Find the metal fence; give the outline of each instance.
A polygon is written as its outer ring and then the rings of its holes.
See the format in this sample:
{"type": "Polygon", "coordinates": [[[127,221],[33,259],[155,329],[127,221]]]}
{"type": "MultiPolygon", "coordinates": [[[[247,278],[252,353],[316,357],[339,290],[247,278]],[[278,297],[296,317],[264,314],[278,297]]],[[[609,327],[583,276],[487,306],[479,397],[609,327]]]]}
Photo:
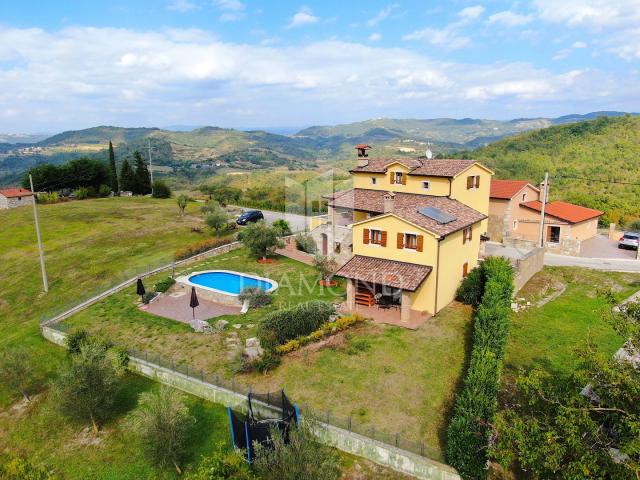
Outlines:
{"type": "MultiPolygon", "coordinates": [[[[445,461],[442,451],[423,442],[409,439],[398,433],[391,433],[378,428],[374,425],[363,422],[356,416],[343,416],[335,414],[331,411],[315,409],[306,404],[298,404],[301,413],[317,420],[335,427],[340,428],[406,451],[441,462],[445,461]]],[[[130,356],[200,381],[214,387],[223,388],[242,395],[247,395],[250,391],[253,398],[278,409],[282,409],[282,399],[279,391],[263,393],[255,390],[254,386],[243,381],[234,376],[228,377],[218,374],[213,374],[200,369],[196,369],[185,363],[166,358],[151,352],[123,346],[130,356]]],[[[50,328],[66,333],[72,328],[65,324],[51,324],[50,328]]]]}

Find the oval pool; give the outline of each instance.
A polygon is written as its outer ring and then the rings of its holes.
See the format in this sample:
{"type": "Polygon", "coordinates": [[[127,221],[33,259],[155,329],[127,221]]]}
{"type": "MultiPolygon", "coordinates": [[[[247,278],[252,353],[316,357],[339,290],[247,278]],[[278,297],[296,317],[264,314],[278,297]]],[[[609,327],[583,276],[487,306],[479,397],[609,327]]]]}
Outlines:
{"type": "Polygon", "coordinates": [[[279,286],[275,281],[265,278],[247,274],[232,271],[220,270],[213,270],[211,271],[199,272],[189,275],[188,280],[190,284],[202,288],[225,294],[235,296],[239,295],[242,290],[248,288],[259,288],[269,293],[275,290],[279,286]]]}

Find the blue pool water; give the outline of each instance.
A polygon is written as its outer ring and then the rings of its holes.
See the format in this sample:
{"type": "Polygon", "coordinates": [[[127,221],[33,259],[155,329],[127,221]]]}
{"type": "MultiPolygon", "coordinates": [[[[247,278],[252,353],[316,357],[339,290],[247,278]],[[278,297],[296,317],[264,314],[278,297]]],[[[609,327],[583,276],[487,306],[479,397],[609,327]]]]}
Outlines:
{"type": "Polygon", "coordinates": [[[249,277],[239,273],[216,271],[197,274],[189,277],[190,282],[197,285],[214,289],[229,294],[238,295],[244,288],[259,288],[263,290],[269,290],[275,285],[272,282],[249,277]]]}

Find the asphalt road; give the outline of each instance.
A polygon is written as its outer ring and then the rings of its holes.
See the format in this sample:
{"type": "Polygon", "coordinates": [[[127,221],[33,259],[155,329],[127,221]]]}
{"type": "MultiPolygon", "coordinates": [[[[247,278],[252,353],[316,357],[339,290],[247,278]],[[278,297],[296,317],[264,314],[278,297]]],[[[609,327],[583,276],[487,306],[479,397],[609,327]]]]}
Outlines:
{"type": "MultiPolygon", "coordinates": [[[[280,219],[284,219],[288,221],[293,232],[305,230],[307,223],[307,217],[297,214],[287,213],[265,210],[261,210],[264,216],[266,221],[271,224],[276,220],[280,219]]],[[[236,207],[242,209],[243,211],[252,210],[252,208],[244,207],[236,207]]]]}
{"type": "Polygon", "coordinates": [[[609,258],[589,258],[568,256],[548,253],[545,253],[544,264],[552,266],[569,266],[582,267],[606,271],[629,272],[633,272],[640,273],[640,260],[631,259],[609,258]]]}

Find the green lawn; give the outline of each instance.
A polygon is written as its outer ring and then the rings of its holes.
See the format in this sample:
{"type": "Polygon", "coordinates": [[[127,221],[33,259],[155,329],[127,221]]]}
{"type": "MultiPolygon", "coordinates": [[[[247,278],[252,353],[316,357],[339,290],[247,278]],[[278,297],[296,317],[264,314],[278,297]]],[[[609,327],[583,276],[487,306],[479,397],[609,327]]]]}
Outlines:
{"type": "Polygon", "coordinates": [[[505,363],[508,370],[512,373],[520,369],[527,369],[535,366],[545,368],[554,373],[567,374],[574,368],[577,358],[575,354],[576,349],[584,346],[588,338],[592,339],[606,354],[613,354],[623,343],[608,324],[601,318],[605,305],[598,293],[604,289],[612,289],[618,300],[623,300],[640,289],[640,275],[627,273],[603,272],[579,268],[547,267],[537,275],[515,296],[529,299],[533,305],[539,300],[565,286],[564,293],[539,308],[535,306],[512,315],[512,324],[508,342],[505,363]]]}

